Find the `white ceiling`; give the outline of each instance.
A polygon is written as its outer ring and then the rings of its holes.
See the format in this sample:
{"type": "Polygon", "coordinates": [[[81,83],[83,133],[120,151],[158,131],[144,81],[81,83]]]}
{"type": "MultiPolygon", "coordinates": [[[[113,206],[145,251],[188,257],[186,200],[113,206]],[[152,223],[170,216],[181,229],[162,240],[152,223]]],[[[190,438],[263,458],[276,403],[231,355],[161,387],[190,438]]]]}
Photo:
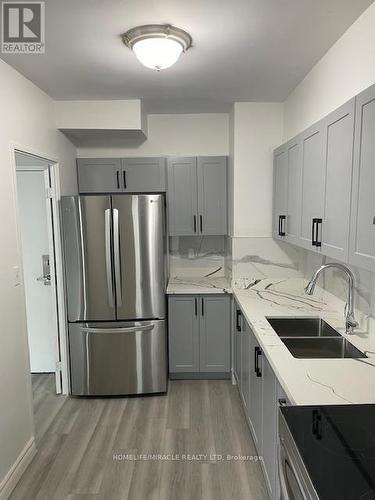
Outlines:
{"type": "Polygon", "coordinates": [[[144,99],[147,112],[198,112],[227,111],[232,101],[283,101],[310,69],[368,6],[374,0],[91,0],[46,0],[46,55],[0,55],[3,59],[56,99],[116,99],[139,98],[144,99]],[[192,35],[194,45],[173,67],[158,73],[143,67],[121,41],[120,34],[135,26],[150,23],[170,23],[186,30],[192,35]]]}

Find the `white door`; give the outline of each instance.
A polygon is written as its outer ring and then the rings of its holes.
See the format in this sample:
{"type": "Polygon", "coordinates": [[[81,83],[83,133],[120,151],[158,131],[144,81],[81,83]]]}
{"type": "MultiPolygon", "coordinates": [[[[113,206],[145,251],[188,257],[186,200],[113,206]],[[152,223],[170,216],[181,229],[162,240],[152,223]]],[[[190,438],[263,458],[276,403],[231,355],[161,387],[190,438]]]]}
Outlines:
{"type": "Polygon", "coordinates": [[[17,171],[18,205],[19,209],[23,264],[24,283],[26,299],[27,327],[30,357],[31,373],[56,372],[57,354],[56,350],[57,328],[55,293],[55,286],[46,285],[41,278],[43,275],[42,256],[51,254],[48,222],[49,214],[47,210],[45,180],[46,171],[17,171]]]}

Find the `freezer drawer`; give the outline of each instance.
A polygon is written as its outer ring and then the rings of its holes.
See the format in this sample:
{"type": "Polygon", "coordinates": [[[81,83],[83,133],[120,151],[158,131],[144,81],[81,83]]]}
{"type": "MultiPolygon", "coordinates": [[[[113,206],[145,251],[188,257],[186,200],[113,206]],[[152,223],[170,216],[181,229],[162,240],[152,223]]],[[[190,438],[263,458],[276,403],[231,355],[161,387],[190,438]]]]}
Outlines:
{"type": "Polygon", "coordinates": [[[166,321],[140,321],[138,322],[78,323],[69,325],[69,336],[71,379],[71,395],[94,396],[124,395],[166,392],[167,388],[166,333],[166,321]]]}

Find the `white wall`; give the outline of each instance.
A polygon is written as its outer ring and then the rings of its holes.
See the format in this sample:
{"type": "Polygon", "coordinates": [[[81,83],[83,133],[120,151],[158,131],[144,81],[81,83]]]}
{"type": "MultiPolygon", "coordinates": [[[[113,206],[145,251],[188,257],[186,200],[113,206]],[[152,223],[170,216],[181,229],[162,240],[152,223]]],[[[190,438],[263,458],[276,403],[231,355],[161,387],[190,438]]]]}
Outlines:
{"type": "Polygon", "coordinates": [[[366,88],[375,83],[375,3],[370,6],[331,48],[327,53],[315,66],[289,96],[285,103],[284,140],[289,139],[326,115],[366,88]]]}
{"type": "Polygon", "coordinates": [[[10,149],[10,143],[14,143],[59,159],[61,164],[61,186],[64,193],[74,193],[76,189],[75,168],[75,149],[67,139],[55,129],[53,102],[49,97],[5,63],[0,60],[0,93],[2,97],[0,131],[0,193],[1,233],[0,258],[0,311],[1,325],[0,348],[0,495],[3,480],[33,435],[33,424],[26,327],[24,291],[22,286],[15,286],[13,266],[20,266],[20,255],[15,197],[15,173],[12,168],[10,149]]]}
{"type": "Polygon", "coordinates": [[[233,137],[231,139],[230,178],[233,184],[233,194],[229,197],[233,199],[233,229],[230,235],[238,237],[270,237],[272,233],[272,202],[273,180],[273,165],[272,158],[275,147],[281,143],[283,122],[283,105],[279,103],[259,103],[243,102],[234,104],[233,113],[231,119],[233,137]]]}
{"type": "Polygon", "coordinates": [[[230,117],[225,113],[202,114],[148,115],[148,139],[139,144],[129,139],[123,147],[97,148],[78,148],[78,156],[83,157],[133,156],[172,155],[188,156],[203,155],[227,155],[229,151],[228,139],[229,127],[228,122],[230,117]]]}

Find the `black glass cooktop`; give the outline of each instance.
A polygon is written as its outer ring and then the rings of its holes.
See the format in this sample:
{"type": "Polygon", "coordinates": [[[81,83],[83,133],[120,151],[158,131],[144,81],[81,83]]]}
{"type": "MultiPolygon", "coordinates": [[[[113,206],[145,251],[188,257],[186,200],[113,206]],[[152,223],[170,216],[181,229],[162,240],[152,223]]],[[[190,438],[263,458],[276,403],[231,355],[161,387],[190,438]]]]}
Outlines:
{"type": "Polygon", "coordinates": [[[340,405],[336,406],[296,407],[286,407],[280,408],[292,434],[313,484],[321,500],[375,500],[375,405],[340,405]]]}

